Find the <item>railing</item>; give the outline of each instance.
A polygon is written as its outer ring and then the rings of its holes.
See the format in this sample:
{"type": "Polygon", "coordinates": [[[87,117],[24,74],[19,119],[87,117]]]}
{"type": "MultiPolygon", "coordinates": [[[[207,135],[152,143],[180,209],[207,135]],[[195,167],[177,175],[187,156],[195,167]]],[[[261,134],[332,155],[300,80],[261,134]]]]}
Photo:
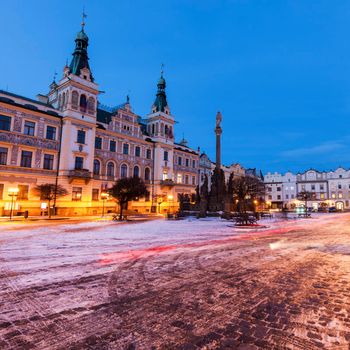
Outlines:
{"type": "Polygon", "coordinates": [[[87,179],[91,179],[92,175],[92,174],[89,170],[85,169],[76,169],[74,170],[69,170],[68,175],[68,177],[75,178],[87,179]]]}
{"type": "Polygon", "coordinates": [[[174,181],[170,179],[165,179],[167,180],[161,180],[160,183],[161,186],[173,186],[175,185],[174,181]]]}

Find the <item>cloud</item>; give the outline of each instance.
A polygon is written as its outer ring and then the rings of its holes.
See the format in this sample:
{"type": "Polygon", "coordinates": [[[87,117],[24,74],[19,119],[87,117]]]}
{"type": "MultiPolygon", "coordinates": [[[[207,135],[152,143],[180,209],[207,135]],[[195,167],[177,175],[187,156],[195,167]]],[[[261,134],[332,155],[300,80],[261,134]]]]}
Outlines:
{"type": "Polygon", "coordinates": [[[338,150],[342,149],[346,147],[346,145],[341,142],[337,141],[335,142],[329,142],[321,143],[321,144],[310,147],[298,148],[281,152],[281,156],[283,157],[290,158],[295,158],[303,156],[307,156],[324,155],[325,153],[329,153],[338,150]]]}

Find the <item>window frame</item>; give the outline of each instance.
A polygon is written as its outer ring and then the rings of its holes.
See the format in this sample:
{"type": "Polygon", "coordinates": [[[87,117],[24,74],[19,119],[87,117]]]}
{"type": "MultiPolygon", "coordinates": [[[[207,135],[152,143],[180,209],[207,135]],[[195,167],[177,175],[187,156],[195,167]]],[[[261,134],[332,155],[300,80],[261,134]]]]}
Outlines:
{"type": "Polygon", "coordinates": [[[35,136],[36,128],[36,122],[33,121],[28,119],[25,119],[23,125],[23,134],[27,136],[35,136]],[[29,123],[32,124],[31,126],[25,124],[29,123]]]}

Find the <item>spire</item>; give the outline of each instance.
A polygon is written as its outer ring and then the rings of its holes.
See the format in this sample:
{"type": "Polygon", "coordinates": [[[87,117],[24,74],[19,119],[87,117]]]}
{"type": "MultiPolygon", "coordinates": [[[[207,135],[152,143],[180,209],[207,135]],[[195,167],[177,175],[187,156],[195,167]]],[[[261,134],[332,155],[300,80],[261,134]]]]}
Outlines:
{"type": "Polygon", "coordinates": [[[81,31],[77,33],[75,41],[76,44],[72,60],[69,67],[71,73],[75,75],[80,76],[81,70],[86,67],[90,72],[90,80],[93,81],[93,76],[92,76],[88,61],[89,60],[87,52],[88,43],[89,39],[84,30],[85,26],[85,19],[87,16],[83,10],[82,16],[81,31]]]}
{"type": "Polygon", "coordinates": [[[168,106],[166,98],[166,94],[165,90],[166,86],[166,82],[163,76],[164,70],[163,72],[164,64],[161,64],[161,74],[160,79],[159,79],[157,84],[158,90],[157,92],[155,101],[153,105],[155,111],[160,112],[164,112],[166,106],[167,107],[168,106]]]}

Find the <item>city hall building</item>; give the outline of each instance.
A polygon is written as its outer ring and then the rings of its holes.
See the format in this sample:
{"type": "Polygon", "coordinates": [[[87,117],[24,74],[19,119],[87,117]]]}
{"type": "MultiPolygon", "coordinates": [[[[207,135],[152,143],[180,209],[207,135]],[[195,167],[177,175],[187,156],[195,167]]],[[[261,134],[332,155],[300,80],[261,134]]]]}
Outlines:
{"type": "MultiPolygon", "coordinates": [[[[148,197],[130,203],[129,209],[142,213],[153,212],[163,213],[178,209],[178,194],[187,194],[189,198],[194,195],[196,187],[200,179],[199,162],[199,150],[190,149],[185,141],[176,144],[174,137],[174,118],[167,103],[166,82],[162,73],[158,82],[156,96],[149,115],[144,118],[134,113],[128,97],[123,104],[113,107],[104,106],[98,102],[99,87],[90,69],[88,55],[88,38],[83,27],[76,37],[74,54],[70,65],[64,66],[62,78],[57,82],[53,80],[47,95],[38,95],[38,101],[5,91],[0,91],[0,215],[8,215],[12,207],[16,215],[28,210],[30,215],[41,215],[46,204],[32,191],[35,186],[46,183],[59,184],[70,193],[66,196],[57,198],[52,203],[58,215],[89,215],[100,214],[102,209],[101,193],[112,186],[118,178],[138,176],[146,182],[150,193],[148,197]]],[[[108,211],[115,211],[116,202],[110,198],[103,203],[108,211]]]]}

